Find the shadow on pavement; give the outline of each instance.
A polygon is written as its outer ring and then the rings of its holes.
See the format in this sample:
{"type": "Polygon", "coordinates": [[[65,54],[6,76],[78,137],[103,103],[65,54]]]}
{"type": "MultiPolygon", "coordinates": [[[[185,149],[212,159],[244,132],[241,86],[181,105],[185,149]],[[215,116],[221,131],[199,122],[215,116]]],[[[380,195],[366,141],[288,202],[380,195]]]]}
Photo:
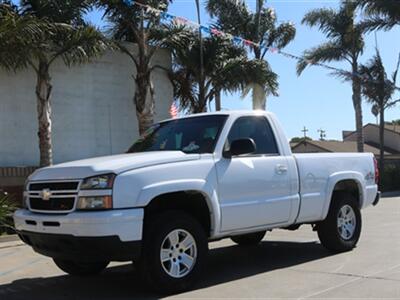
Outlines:
{"type": "MultiPolygon", "coordinates": [[[[128,264],[109,268],[99,276],[88,278],[82,278],[66,276],[60,276],[41,278],[20,279],[9,284],[0,286],[0,299],[39,299],[43,300],[66,299],[120,299],[147,298],[156,299],[160,296],[145,289],[141,283],[140,275],[128,264]]],[[[275,241],[265,241],[257,246],[245,247],[233,246],[211,249],[207,266],[205,270],[206,275],[195,288],[204,288],[278,269],[291,267],[311,261],[319,260],[332,254],[326,250],[319,244],[315,242],[300,243],[275,241]]]]}

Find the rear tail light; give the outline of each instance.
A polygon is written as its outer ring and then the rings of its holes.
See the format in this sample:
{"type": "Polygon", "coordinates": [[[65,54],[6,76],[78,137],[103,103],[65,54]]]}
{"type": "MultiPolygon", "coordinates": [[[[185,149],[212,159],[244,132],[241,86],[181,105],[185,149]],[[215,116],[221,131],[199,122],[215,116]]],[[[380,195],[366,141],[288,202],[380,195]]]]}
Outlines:
{"type": "Polygon", "coordinates": [[[380,172],[379,174],[378,162],[376,158],[374,156],[374,163],[375,179],[375,183],[378,184],[379,182],[380,172]]]}

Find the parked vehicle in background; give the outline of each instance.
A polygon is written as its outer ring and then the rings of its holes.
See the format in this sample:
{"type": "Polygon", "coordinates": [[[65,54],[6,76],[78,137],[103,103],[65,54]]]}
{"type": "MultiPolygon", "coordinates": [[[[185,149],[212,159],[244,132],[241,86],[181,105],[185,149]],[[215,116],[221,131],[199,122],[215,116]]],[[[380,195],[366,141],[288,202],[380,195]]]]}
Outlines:
{"type": "Polygon", "coordinates": [[[357,245],[361,230],[361,209],[378,202],[379,196],[377,185],[378,171],[373,154],[292,154],[288,142],[276,117],[268,112],[241,112],[201,114],[162,122],[153,126],[132,146],[127,154],[96,158],[66,163],[38,170],[30,176],[24,192],[25,208],[14,213],[15,224],[21,239],[39,253],[52,257],[59,268],[72,275],[92,275],[100,272],[112,261],[134,261],[147,279],[157,289],[170,292],[185,290],[194,284],[200,275],[205,262],[209,242],[224,238],[230,238],[239,245],[258,244],[267,231],[277,228],[295,229],[304,224],[311,224],[325,247],[333,251],[349,251],[357,245]]]}

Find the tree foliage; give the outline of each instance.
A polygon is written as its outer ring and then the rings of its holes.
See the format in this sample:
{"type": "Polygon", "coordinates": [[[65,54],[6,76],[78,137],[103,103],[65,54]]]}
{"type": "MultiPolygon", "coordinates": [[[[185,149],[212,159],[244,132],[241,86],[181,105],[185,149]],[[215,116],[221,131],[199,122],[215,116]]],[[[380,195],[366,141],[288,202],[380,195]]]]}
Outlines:
{"type": "MultiPolygon", "coordinates": [[[[155,68],[164,68],[153,63],[153,58],[156,51],[173,43],[177,44],[185,42],[185,38],[179,35],[180,28],[176,27],[171,30],[171,28],[163,24],[161,15],[150,12],[143,7],[124,0],[94,0],[95,4],[99,7],[105,10],[104,17],[109,21],[111,25],[108,31],[109,36],[113,39],[118,48],[124,53],[133,61],[135,68],[132,72],[135,84],[135,94],[133,98],[139,125],[139,133],[142,134],[152,125],[154,117],[155,101],[154,96],[155,92],[153,87],[151,75],[155,68]],[[127,46],[126,42],[135,43],[137,48],[137,54],[127,46]]],[[[152,0],[142,0],[141,4],[148,5],[158,10],[165,12],[168,6],[171,1],[167,0],[158,1],[152,0]]]]}
{"type": "MultiPolygon", "coordinates": [[[[356,19],[357,3],[350,0],[342,0],[339,9],[323,8],[314,9],[307,13],[301,22],[311,27],[316,27],[326,36],[327,40],[321,44],[305,51],[302,58],[297,65],[297,72],[299,76],[306,68],[317,63],[324,63],[336,61],[347,61],[350,65],[352,71],[344,73],[347,74],[354,74],[358,72],[358,60],[363,51],[365,45],[363,33],[363,27],[356,19]]],[[[360,79],[356,76],[351,76],[352,88],[352,100],[355,114],[357,137],[357,147],[359,152],[363,152],[364,146],[362,112],[361,84],[360,79]]],[[[343,73],[334,73],[334,75],[344,76],[343,73]]]]}
{"type": "Polygon", "coordinates": [[[376,53],[373,58],[368,61],[366,65],[361,65],[359,72],[363,79],[362,84],[362,92],[367,101],[373,105],[373,111],[378,113],[380,120],[379,129],[380,149],[379,170],[385,170],[384,162],[385,140],[385,110],[393,106],[400,101],[400,99],[396,100],[391,100],[397,90],[396,85],[397,76],[400,65],[400,56],[395,70],[390,79],[386,72],[379,50],[376,48],[376,53]]]}
{"type": "Polygon", "coordinates": [[[400,25],[400,1],[396,0],[356,0],[356,2],[363,10],[365,12],[366,18],[361,24],[366,31],[369,31],[379,29],[388,30],[397,25],[400,25]]]}
{"type": "Polygon", "coordinates": [[[355,22],[356,5],[349,1],[343,1],[341,6],[338,11],[328,8],[315,9],[307,13],[303,18],[302,23],[311,27],[316,27],[327,37],[327,41],[315,47],[305,51],[303,55],[304,59],[299,62],[297,66],[297,72],[299,76],[306,67],[316,62],[321,63],[344,60],[352,64],[362,54],[365,45],[364,41],[363,32],[361,24],[355,22]]]}
{"type": "MultiPolygon", "coordinates": [[[[250,11],[244,0],[208,0],[207,5],[207,9],[211,16],[216,19],[214,26],[223,31],[260,44],[261,47],[251,46],[251,51],[254,57],[254,61],[259,60],[265,60],[268,48],[271,47],[281,49],[285,47],[294,39],[296,32],[294,24],[287,22],[278,22],[275,12],[272,8],[268,8],[264,7],[264,0],[257,0],[257,8],[255,12],[250,11]]],[[[254,82],[251,86],[253,89],[253,107],[258,108],[265,108],[266,94],[278,95],[278,90],[279,86],[277,81],[278,75],[272,71],[267,63],[264,69],[267,72],[261,76],[265,79],[268,75],[271,77],[262,84],[257,84],[254,82]],[[260,87],[260,86],[263,92],[259,93],[260,87]]],[[[262,64],[262,62],[253,62],[256,64],[262,64]]],[[[246,91],[250,91],[249,87],[246,91]]]]}
{"type": "Polygon", "coordinates": [[[108,43],[105,37],[93,26],[85,24],[82,16],[89,6],[85,1],[72,0],[68,1],[22,0],[19,6],[13,4],[9,1],[0,1],[0,67],[9,71],[16,71],[29,67],[36,72],[36,86],[35,90],[37,101],[39,146],[40,152],[40,166],[52,165],[52,143],[51,100],[52,89],[50,68],[55,61],[59,59],[63,61],[65,65],[70,66],[87,62],[103,53],[108,48],[108,43]]]}
{"type": "Polygon", "coordinates": [[[200,112],[204,111],[208,103],[214,100],[218,93],[223,92],[234,92],[243,91],[251,84],[256,83],[264,85],[268,85],[271,89],[275,89],[277,85],[277,79],[267,62],[260,60],[249,60],[244,49],[233,45],[229,39],[219,36],[210,36],[203,40],[204,67],[205,85],[205,100],[200,100],[198,90],[201,78],[199,55],[200,57],[200,43],[196,32],[186,29],[187,42],[178,46],[175,44],[171,49],[173,53],[174,59],[173,71],[171,77],[174,87],[175,98],[179,100],[182,108],[194,112],[200,112]]]}
{"type": "Polygon", "coordinates": [[[384,66],[380,52],[376,49],[376,54],[364,65],[360,65],[359,72],[364,79],[362,86],[362,92],[367,101],[373,104],[377,104],[379,107],[379,109],[386,109],[395,105],[400,100],[392,100],[393,97],[397,89],[396,86],[397,76],[399,68],[400,62],[400,55],[395,71],[389,77],[384,66]]]}

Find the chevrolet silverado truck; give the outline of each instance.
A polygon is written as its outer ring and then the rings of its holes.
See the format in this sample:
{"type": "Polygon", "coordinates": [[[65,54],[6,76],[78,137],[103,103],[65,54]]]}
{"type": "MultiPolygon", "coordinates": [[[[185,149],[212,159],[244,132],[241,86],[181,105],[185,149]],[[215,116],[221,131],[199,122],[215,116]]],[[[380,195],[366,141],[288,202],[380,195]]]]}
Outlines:
{"type": "Polygon", "coordinates": [[[359,240],[362,222],[360,210],[379,201],[377,182],[379,175],[374,155],[367,153],[292,154],[288,141],[276,117],[271,112],[239,111],[201,114],[164,121],[154,125],[124,154],[88,159],[65,163],[37,170],[27,180],[24,193],[24,208],[15,213],[14,218],[17,231],[21,239],[38,253],[51,257],[60,269],[72,275],[92,275],[100,273],[112,261],[134,261],[148,283],[161,290],[171,292],[187,289],[197,281],[205,264],[209,242],[229,237],[239,245],[256,245],[262,240],[266,232],[278,228],[293,230],[304,224],[309,224],[317,232],[322,245],[332,251],[342,252],[352,250],[359,240]]]}

